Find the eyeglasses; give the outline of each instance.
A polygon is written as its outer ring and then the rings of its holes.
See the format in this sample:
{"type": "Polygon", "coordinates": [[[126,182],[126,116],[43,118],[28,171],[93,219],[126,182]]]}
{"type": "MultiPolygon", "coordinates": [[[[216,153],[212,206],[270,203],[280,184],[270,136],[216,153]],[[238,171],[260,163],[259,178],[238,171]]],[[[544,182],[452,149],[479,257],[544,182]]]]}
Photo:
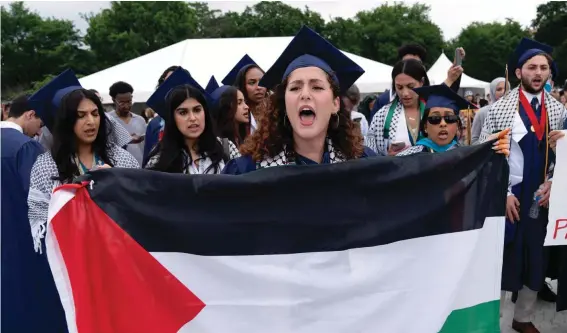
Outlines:
{"type": "Polygon", "coordinates": [[[427,119],[428,123],[432,124],[433,125],[438,125],[440,124],[442,119],[444,119],[445,123],[449,124],[453,124],[458,122],[459,117],[456,115],[448,115],[444,116],[429,116],[427,119]]]}

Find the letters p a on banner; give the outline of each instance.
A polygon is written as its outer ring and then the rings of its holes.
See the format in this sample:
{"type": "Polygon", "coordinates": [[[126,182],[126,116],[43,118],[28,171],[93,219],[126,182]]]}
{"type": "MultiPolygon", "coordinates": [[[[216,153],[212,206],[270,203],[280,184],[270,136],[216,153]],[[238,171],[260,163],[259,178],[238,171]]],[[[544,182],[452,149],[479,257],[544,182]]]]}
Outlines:
{"type": "Polygon", "coordinates": [[[556,163],[554,169],[550,199],[549,215],[547,227],[547,233],[544,245],[547,246],[552,246],[567,245],[567,205],[565,205],[567,198],[567,139],[565,137],[557,141],[556,156],[556,163]]]}

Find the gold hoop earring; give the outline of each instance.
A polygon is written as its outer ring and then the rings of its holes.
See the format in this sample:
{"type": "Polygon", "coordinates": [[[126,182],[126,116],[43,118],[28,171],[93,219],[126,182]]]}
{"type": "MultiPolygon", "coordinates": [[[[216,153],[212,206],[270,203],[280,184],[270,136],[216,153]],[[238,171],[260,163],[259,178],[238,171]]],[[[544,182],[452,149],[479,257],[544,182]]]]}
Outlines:
{"type": "Polygon", "coordinates": [[[338,112],[333,114],[332,115],[336,117],[336,120],[333,125],[333,129],[337,129],[339,126],[340,120],[340,116],[339,118],[338,112]]]}

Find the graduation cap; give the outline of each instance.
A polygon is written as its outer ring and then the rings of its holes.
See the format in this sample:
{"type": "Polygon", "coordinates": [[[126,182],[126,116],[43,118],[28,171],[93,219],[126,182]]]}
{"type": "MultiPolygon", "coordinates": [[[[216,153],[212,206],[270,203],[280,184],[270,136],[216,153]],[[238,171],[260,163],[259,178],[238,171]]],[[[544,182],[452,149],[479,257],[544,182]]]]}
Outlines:
{"type": "Polygon", "coordinates": [[[260,82],[260,85],[272,90],[276,85],[281,83],[292,71],[299,68],[312,66],[320,68],[332,77],[340,86],[341,93],[345,91],[352,86],[359,77],[364,73],[363,69],[338,49],[314,31],[307,26],[303,26],[283,52],[273,65],[264,75],[260,82]]]}
{"type": "Polygon", "coordinates": [[[205,91],[209,94],[210,94],[218,88],[219,88],[219,85],[214,76],[211,76],[211,77],[205,89],[205,91]]]}
{"type": "Polygon", "coordinates": [[[218,118],[218,104],[222,95],[227,91],[227,89],[231,88],[233,86],[227,85],[223,85],[214,90],[210,95],[210,97],[211,113],[214,118],[218,118]]]}
{"type": "Polygon", "coordinates": [[[426,100],[426,109],[429,109],[433,107],[439,107],[454,109],[455,114],[458,114],[460,110],[469,109],[476,109],[477,107],[466,100],[455,92],[445,84],[436,85],[417,88],[413,90],[422,98],[426,100]]]}
{"type": "MultiPolygon", "coordinates": [[[[551,55],[553,51],[553,47],[536,41],[525,37],[524,36],[514,51],[512,55],[508,66],[511,71],[515,71],[517,68],[521,68],[527,61],[535,56],[545,54],[551,55]]],[[[553,76],[557,76],[558,72],[555,62],[552,62],[551,69],[553,76]]]]}
{"type": "Polygon", "coordinates": [[[252,65],[258,66],[254,60],[249,56],[246,53],[239,61],[231,70],[221,82],[225,85],[234,85],[237,77],[239,73],[244,67],[248,68],[252,65]]]}
{"type": "Polygon", "coordinates": [[[197,81],[195,81],[188,71],[181,67],[179,67],[160,85],[145,103],[163,118],[168,120],[168,112],[166,102],[168,94],[176,87],[184,85],[190,85],[199,90],[204,95],[207,100],[211,100],[209,94],[201,87],[197,81]]]}
{"type": "Polygon", "coordinates": [[[45,125],[51,131],[54,124],[55,115],[59,107],[64,96],[73,91],[83,88],[74,73],[71,69],[67,69],[37,91],[29,98],[29,102],[45,125]]]}
{"type": "Polygon", "coordinates": [[[218,102],[218,101],[224,92],[230,87],[232,87],[229,85],[223,85],[214,90],[210,95],[210,100],[214,103],[218,102]]]}

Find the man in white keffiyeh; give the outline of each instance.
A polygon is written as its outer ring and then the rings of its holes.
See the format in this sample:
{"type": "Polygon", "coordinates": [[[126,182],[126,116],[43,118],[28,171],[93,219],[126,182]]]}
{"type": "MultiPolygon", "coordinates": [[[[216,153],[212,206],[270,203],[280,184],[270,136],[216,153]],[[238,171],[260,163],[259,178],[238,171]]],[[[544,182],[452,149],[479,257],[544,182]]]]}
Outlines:
{"type": "MultiPolygon", "coordinates": [[[[510,167],[510,185],[507,202],[506,246],[504,252],[502,289],[506,291],[518,292],[512,327],[519,332],[539,332],[529,320],[534,311],[537,298],[537,292],[543,289],[546,273],[547,261],[543,245],[547,221],[547,210],[550,188],[550,180],[545,179],[550,163],[554,157],[552,149],[562,135],[561,130],[566,117],[567,110],[543,89],[547,80],[554,71],[554,64],[550,54],[552,49],[546,45],[524,38],[516,50],[512,68],[522,83],[490,107],[481,132],[480,142],[485,141],[492,133],[511,127],[512,143],[509,161],[510,167]],[[537,190],[543,185],[542,190],[537,190]]],[[[558,263],[548,263],[553,266],[558,263]]]]}

